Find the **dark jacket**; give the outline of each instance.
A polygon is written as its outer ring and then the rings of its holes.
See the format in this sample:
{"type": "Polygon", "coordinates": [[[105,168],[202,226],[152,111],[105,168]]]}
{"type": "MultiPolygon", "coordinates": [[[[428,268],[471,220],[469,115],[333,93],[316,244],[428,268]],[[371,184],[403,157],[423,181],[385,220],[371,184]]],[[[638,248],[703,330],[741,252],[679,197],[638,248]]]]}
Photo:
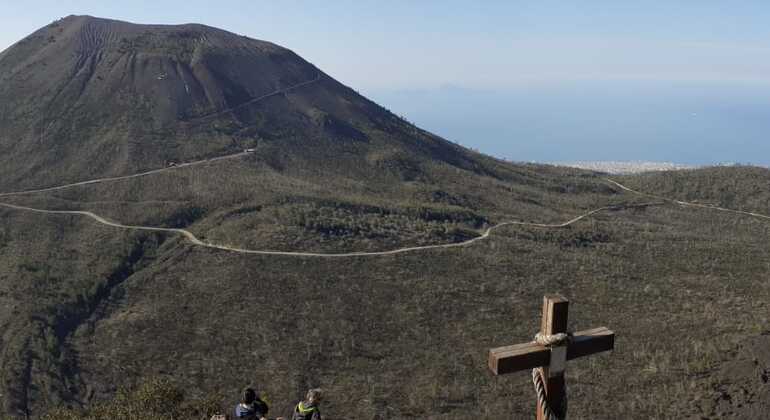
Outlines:
{"type": "Polygon", "coordinates": [[[266,403],[260,399],[258,399],[250,405],[246,406],[239,404],[235,407],[234,412],[234,418],[237,419],[253,420],[257,420],[267,415],[269,409],[266,403]]]}
{"type": "Polygon", "coordinates": [[[317,406],[313,405],[308,406],[303,402],[299,402],[295,408],[292,416],[292,420],[321,420],[321,415],[319,410],[317,406]]]}

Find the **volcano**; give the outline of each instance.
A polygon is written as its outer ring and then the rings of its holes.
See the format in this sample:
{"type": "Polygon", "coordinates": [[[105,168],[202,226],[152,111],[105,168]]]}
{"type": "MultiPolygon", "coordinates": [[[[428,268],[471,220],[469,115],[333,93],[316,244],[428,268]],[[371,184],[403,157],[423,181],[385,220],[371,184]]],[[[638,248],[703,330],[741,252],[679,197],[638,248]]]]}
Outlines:
{"type": "Polygon", "coordinates": [[[568,363],[571,418],[665,417],[748,418],[768,411],[767,315],[770,311],[767,250],[770,172],[764,169],[737,167],[619,176],[546,165],[507,162],[475,152],[426,131],[364,97],[285,48],[202,25],[145,25],[74,15],[46,26],[0,53],[0,417],[62,419],[210,418],[213,411],[230,412],[240,390],[253,385],[271,405],[271,416],[287,415],[309,388],[324,387],[327,396],[321,409],[328,418],[402,419],[529,418],[535,407],[530,375],[491,376],[487,367],[488,349],[532,338],[544,293],[561,293],[571,300],[569,329],[605,324],[619,335],[615,352],[568,363]]]}
{"type": "MultiPolygon", "coordinates": [[[[141,25],[84,16],[70,16],[44,27],[2,53],[0,64],[0,178],[3,186],[38,186],[47,184],[131,173],[168,164],[222,155],[257,146],[261,141],[297,139],[308,145],[328,141],[333,145],[348,142],[368,144],[360,149],[364,158],[378,150],[393,154],[394,162],[378,162],[384,166],[434,158],[469,168],[478,164],[463,149],[419,130],[336,81],[288,49],[203,25],[141,25]]],[[[302,146],[291,153],[302,152],[302,146]]]]}

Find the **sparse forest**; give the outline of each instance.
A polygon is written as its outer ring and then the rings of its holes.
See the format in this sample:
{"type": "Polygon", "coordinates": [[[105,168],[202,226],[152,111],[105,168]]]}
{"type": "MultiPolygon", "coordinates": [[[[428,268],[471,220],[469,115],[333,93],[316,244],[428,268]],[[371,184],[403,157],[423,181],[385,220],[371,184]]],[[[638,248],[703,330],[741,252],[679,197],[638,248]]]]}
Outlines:
{"type": "MultiPolygon", "coordinates": [[[[381,256],[332,258],[243,254],[194,246],[180,235],[113,228],[78,215],[49,215],[0,207],[0,411],[13,419],[206,419],[216,411],[230,410],[242,388],[251,384],[269,399],[274,415],[286,415],[309,387],[325,388],[324,414],[330,418],[406,418],[418,419],[527,418],[535,407],[529,374],[493,377],[485,366],[488,349],[529,340],[538,328],[542,295],[557,292],[571,298],[570,330],[605,325],[617,333],[615,351],[569,363],[570,418],[757,418],[768,410],[770,362],[769,222],[757,218],[683,206],[626,192],[606,181],[606,175],[556,166],[510,163],[477,154],[417,128],[342,85],[286,49],[199,25],[143,26],[85,17],[70,17],[37,32],[0,56],[0,194],[137,172],[255,149],[243,157],[170,170],[146,176],[38,193],[0,197],[0,202],[40,209],[89,211],[124,224],[188,229],[204,241],[252,249],[315,252],[378,251],[425,244],[450,244],[477,237],[488,227],[507,221],[561,223],[599,207],[614,206],[562,229],[507,225],[469,246],[381,256]],[[280,90],[315,79],[299,90],[280,90]]],[[[629,187],[661,196],[770,214],[770,170],[736,166],[619,177],[629,187]]]]}

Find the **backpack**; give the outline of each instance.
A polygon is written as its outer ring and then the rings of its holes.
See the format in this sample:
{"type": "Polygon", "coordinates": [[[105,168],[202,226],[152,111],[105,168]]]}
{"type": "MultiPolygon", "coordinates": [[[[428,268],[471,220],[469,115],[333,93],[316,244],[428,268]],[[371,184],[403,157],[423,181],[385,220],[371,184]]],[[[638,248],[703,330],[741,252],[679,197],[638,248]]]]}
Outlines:
{"type": "Polygon", "coordinates": [[[304,402],[299,402],[295,408],[292,418],[292,420],[310,420],[314,418],[317,414],[320,419],[320,414],[318,410],[318,407],[314,406],[310,406],[308,407],[304,406],[304,402]]]}

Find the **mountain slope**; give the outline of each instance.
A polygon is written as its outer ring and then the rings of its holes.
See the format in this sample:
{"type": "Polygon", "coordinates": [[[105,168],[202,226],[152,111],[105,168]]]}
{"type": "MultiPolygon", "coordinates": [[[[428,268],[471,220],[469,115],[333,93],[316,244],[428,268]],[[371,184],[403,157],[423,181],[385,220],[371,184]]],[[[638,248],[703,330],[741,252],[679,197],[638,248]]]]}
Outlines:
{"type": "Polygon", "coordinates": [[[0,62],[0,116],[0,176],[4,185],[40,185],[129,173],[165,165],[169,162],[219,155],[253,146],[264,140],[302,138],[304,143],[318,141],[370,143],[366,151],[395,147],[416,159],[437,157],[468,168],[474,161],[461,149],[427,134],[414,132],[414,128],[332,79],[287,49],[201,25],[139,25],[84,16],[70,16],[35,32],[6,51],[0,62]]]}
{"type": "MultiPolygon", "coordinates": [[[[0,192],[20,191],[166,167],[169,162],[184,162],[254,149],[254,153],[219,163],[184,167],[146,177],[1,198],[6,203],[43,209],[89,211],[124,224],[190,229],[200,240],[252,249],[325,252],[376,251],[412,246],[455,243],[479,236],[486,225],[512,217],[560,220],[563,214],[545,207],[559,199],[539,198],[539,191],[586,192],[610,199],[614,191],[575,171],[566,185],[541,167],[514,167],[471,152],[417,128],[337,82],[286,49],[200,25],[138,25],[83,16],[70,16],[39,30],[4,52],[0,63],[0,192]]],[[[62,404],[80,405],[111,392],[101,387],[104,377],[89,379],[91,350],[81,349],[79,338],[98,325],[109,325],[114,301],[160,261],[178,261],[163,267],[182,274],[191,266],[173,256],[190,246],[175,237],[116,230],[70,216],[51,216],[40,223],[40,215],[3,208],[0,254],[2,295],[10,303],[3,315],[2,397],[4,412],[38,414],[45,408],[62,404]],[[88,249],[96,243],[101,253],[95,258],[88,249]]],[[[582,199],[568,205],[579,212],[587,203],[582,199]]],[[[224,283],[245,281],[248,270],[224,283]]],[[[142,375],[117,381],[128,385],[142,375]]],[[[218,319],[223,329],[234,320],[218,319]]]]}
{"type": "MultiPolygon", "coordinates": [[[[337,82],[286,49],[200,25],[139,25],[73,15],[42,29],[0,54],[0,202],[37,209],[87,211],[121,224],[186,229],[202,241],[250,249],[330,253],[389,250],[409,246],[457,243],[481,235],[488,226],[507,221],[562,223],[597,207],[612,207],[564,228],[509,225],[470,245],[390,255],[331,259],[290,255],[250,255],[196,246],[179,235],[115,228],[75,214],[47,214],[0,206],[0,414],[36,417],[54,407],[88,408],[118,394],[118,389],[162,378],[184,389],[189,398],[209,397],[225,409],[243,385],[254,384],[272,399],[275,414],[285,414],[308,386],[324,386],[328,396],[323,411],[331,418],[417,418],[422,419],[526,417],[534,410],[529,376],[490,377],[484,361],[489,348],[528,340],[537,327],[542,294],[560,292],[571,298],[570,329],[607,325],[619,333],[614,353],[569,362],[570,417],[600,419],[627,413],[641,419],[676,415],[737,417],[763,408],[765,357],[746,368],[754,347],[765,342],[770,289],[766,280],[768,223],[637,196],[608,183],[601,174],[565,168],[505,163],[467,150],[420,130],[337,82]],[[1,194],[168,167],[169,160],[179,163],[240,152],[246,147],[255,151],[223,160],[170,168],[150,175],[27,194],[1,194]]],[[[648,192],[719,203],[768,214],[767,171],[737,168],[627,177],[621,182],[648,192]]]]}

